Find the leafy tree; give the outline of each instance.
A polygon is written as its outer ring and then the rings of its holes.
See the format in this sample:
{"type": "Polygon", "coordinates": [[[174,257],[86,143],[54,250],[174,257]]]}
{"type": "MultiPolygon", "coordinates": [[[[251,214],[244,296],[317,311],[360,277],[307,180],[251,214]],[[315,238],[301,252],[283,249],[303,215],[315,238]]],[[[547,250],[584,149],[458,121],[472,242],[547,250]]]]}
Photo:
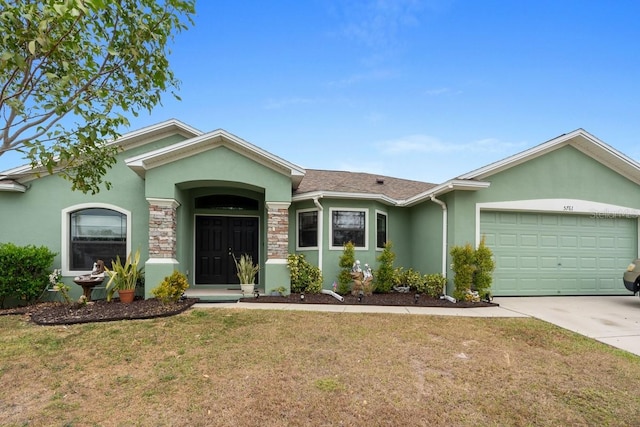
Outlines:
{"type": "MultiPolygon", "coordinates": [[[[118,129],[128,125],[127,113],[136,116],[140,110],[152,110],[161,100],[161,95],[169,90],[177,98],[172,88],[178,88],[179,84],[167,60],[169,42],[173,40],[175,34],[187,29],[195,12],[195,0],[42,0],[38,1],[16,0],[0,0],[0,155],[12,150],[22,153],[32,166],[51,173],[55,170],[72,183],[72,189],[96,194],[104,174],[116,161],[117,147],[104,141],[118,138],[118,129]]],[[[110,189],[110,183],[104,182],[105,188],[110,189]]]]}

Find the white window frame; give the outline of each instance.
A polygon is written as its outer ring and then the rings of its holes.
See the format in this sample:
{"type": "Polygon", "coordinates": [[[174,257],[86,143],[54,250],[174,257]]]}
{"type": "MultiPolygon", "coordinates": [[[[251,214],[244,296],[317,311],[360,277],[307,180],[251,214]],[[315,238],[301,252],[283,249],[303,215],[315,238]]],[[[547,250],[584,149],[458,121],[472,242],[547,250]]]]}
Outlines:
{"type": "Polygon", "coordinates": [[[389,241],[389,216],[387,212],[375,209],[375,246],[377,251],[381,251],[385,248],[383,247],[378,247],[378,241],[377,243],[378,235],[378,227],[377,218],[379,214],[384,216],[385,218],[385,223],[386,241],[389,241]]]}
{"type": "Polygon", "coordinates": [[[132,216],[130,211],[124,209],[114,205],[105,203],[84,203],[67,207],[61,211],[61,267],[63,276],[75,276],[88,273],[86,270],[70,270],[70,259],[69,255],[70,247],[70,215],[74,212],[87,209],[95,208],[110,209],[126,216],[127,231],[126,234],[126,252],[128,255],[131,251],[131,230],[132,216]]]}
{"type": "Polygon", "coordinates": [[[368,250],[369,244],[369,208],[355,208],[339,207],[329,208],[329,240],[330,250],[342,250],[345,248],[342,246],[333,246],[333,211],[343,211],[364,212],[364,220],[365,228],[364,233],[365,239],[364,246],[355,246],[355,250],[368,250]]]}
{"type": "Polygon", "coordinates": [[[299,215],[300,213],[311,212],[316,212],[318,224],[316,231],[317,235],[317,239],[316,240],[318,244],[323,236],[320,236],[320,221],[322,221],[319,210],[316,208],[310,208],[297,210],[296,211],[295,229],[296,233],[296,251],[314,250],[318,250],[319,245],[313,246],[299,246],[299,230],[300,232],[299,215]]]}

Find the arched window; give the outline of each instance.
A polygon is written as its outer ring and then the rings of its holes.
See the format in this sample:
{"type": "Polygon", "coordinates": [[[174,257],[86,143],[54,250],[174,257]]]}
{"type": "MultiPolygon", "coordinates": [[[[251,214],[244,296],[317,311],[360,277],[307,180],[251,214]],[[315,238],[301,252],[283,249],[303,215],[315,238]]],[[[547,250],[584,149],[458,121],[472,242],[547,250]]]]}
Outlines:
{"type": "Polygon", "coordinates": [[[128,253],[129,219],[128,213],[122,212],[103,205],[84,207],[77,209],[70,208],[63,213],[65,224],[63,228],[64,238],[67,244],[63,251],[63,259],[66,258],[69,271],[90,271],[97,260],[103,260],[108,268],[118,255],[124,261],[128,253]]]}

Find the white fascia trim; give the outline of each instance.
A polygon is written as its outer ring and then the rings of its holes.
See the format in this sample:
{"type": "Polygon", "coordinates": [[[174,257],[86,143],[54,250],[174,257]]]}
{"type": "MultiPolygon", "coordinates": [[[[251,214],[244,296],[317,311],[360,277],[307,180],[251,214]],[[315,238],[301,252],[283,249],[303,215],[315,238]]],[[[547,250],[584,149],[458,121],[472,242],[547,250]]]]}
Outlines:
{"type": "Polygon", "coordinates": [[[326,198],[335,199],[364,200],[375,200],[389,205],[396,206],[400,204],[400,201],[379,193],[354,193],[342,192],[320,191],[316,191],[314,192],[306,193],[292,197],[292,201],[296,202],[303,201],[326,198]]]}
{"type": "Polygon", "coordinates": [[[164,136],[169,131],[173,129],[182,135],[188,138],[192,138],[203,134],[203,132],[184,123],[176,119],[170,119],[165,121],[126,133],[115,140],[109,142],[108,145],[118,145],[124,148],[135,146],[137,142],[142,141],[146,142],[156,136],[164,136]]]}
{"type": "Polygon", "coordinates": [[[486,176],[510,166],[515,165],[549,151],[557,146],[565,143],[571,139],[579,135],[585,136],[586,132],[580,129],[566,134],[565,134],[529,149],[475,170],[458,177],[460,179],[473,179],[479,177],[486,176]]]}
{"type": "MultiPolygon", "coordinates": [[[[185,136],[191,138],[202,134],[202,132],[176,119],[171,119],[166,121],[127,133],[112,141],[108,141],[106,145],[119,145],[123,147],[128,147],[138,141],[149,138],[156,134],[163,133],[172,128],[176,128],[181,133],[185,136]]],[[[32,173],[36,171],[46,171],[44,168],[34,169],[29,165],[23,165],[4,171],[0,173],[0,178],[23,174],[32,173]]],[[[62,168],[56,168],[56,172],[62,168]]],[[[42,173],[42,175],[48,175],[48,173],[42,173]]]]}
{"type": "MultiPolygon", "coordinates": [[[[532,199],[530,200],[524,200],[496,202],[477,203],[475,216],[476,226],[476,246],[480,241],[480,216],[482,210],[520,211],[527,212],[554,213],[563,214],[581,214],[599,218],[637,218],[640,225],[640,209],[617,205],[608,204],[586,200],[574,199],[532,199]]],[[[640,252],[640,238],[638,241],[640,252]]],[[[639,228],[639,238],[640,236],[640,227],[639,228]]]]}
{"type": "Polygon", "coordinates": [[[146,198],[147,202],[151,205],[174,208],[174,209],[180,206],[180,203],[174,199],[152,198],[146,198]]]}
{"type": "Polygon", "coordinates": [[[23,193],[27,191],[27,187],[14,181],[8,182],[1,182],[0,180],[0,191],[13,192],[19,192],[23,193]]]}
{"type": "Polygon", "coordinates": [[[490,187],[490,182],[482,181],[474,181],[459,179],[453,179],[434,187],[429,190],[407,199],[398,204],[401,206],[411,206],[426,200],[431,200],[432,197],[437,197],[441,195],[455,190],[474,191],[490,187]]]}
{"type": "Polygon", "coordinates": [[[190,156],[198,154],[223,145],[225,141],[232,143],[227,147],[240,152],[248,153],[251,159],[273,169],[289,170],[291,178],[298,184],[307,171],[300,167],[268,152],[254,145],[223,130],[219,129],[214,131],[162,148],[130,158],[125,160],[125,164],[143,177],[147,170],[190,156]]]}

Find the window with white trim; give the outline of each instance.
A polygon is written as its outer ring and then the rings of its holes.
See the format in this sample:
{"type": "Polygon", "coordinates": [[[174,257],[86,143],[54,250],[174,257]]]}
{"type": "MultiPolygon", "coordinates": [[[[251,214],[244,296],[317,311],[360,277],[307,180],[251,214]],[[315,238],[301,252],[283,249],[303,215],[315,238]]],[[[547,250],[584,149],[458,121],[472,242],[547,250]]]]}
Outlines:
{"type": "Polygon", "coordinates": [[[383,249],[387,241],[387,218],[388,218],[386,213],[380,211],[376,211],[376,248],[383,249]]]}
{"type": "Polygon", "coordinates": [[[107,267],[111,266],[111,262],[118,256],[123,260],[127,257],[130,245],[130,213],[105,204],[98,204],[94,205],[86,204],[69,208],[63,211],[63,225],[62,229],[63,235],[62,261],[67,273],[91,271],[96,260],[103,260],[107,267]]]}
{"type": "Polygon", "coordinates": [[[318,244],[318,212],[315,208],[311,210],[301,210],[297,212],[297,248],[317,248],[318,244]]]}
{"type": "Polygon", "coordinates": [[[331,209],[331,246],[334,248],[342,248],[347,242],[352,242],[356,248],[367,248],[367,210],[338,208],[336,209],[331,209]]]}

